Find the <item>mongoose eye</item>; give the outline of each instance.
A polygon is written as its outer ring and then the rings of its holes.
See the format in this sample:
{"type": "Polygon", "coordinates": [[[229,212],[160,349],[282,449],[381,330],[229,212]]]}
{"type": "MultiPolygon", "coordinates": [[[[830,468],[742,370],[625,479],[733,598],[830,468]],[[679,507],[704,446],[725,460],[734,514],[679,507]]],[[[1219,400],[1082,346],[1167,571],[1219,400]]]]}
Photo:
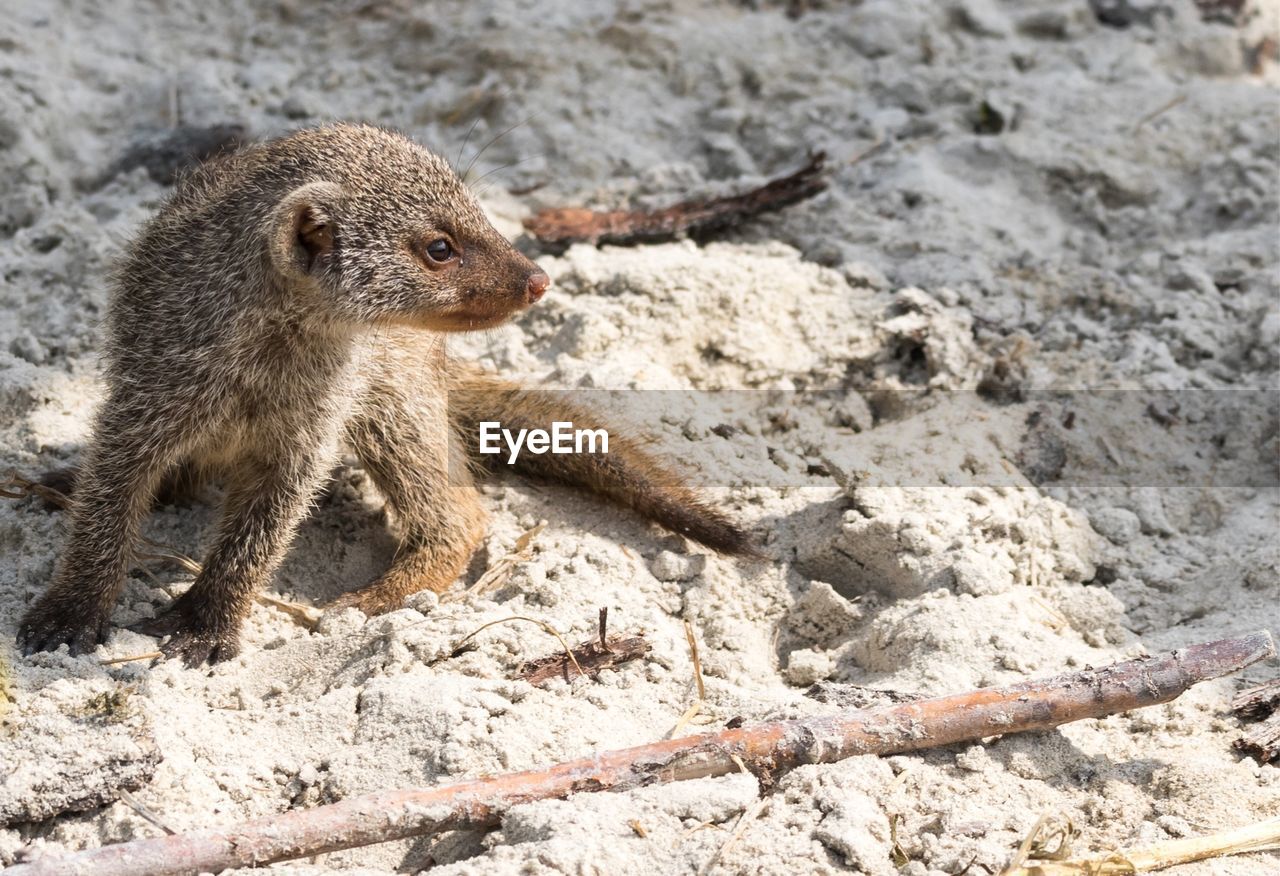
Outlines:
{"type": "Polygon", "coordinates": [[[447,262],[454,257],[456,253],[449,241],[443,238],[439,238],[432,241],[426,245],[425,251],[429,259],[438,264],[442,264],[447,262]]]}

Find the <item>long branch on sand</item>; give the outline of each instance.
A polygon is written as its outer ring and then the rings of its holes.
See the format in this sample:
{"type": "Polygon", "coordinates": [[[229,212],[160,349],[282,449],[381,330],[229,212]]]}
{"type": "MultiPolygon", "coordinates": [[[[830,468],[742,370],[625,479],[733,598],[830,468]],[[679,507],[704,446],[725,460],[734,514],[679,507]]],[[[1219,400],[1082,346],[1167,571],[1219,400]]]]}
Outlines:
{"type": "Polygon", "coordinates": [[[621,791],[652,784],[722,775],[739,770],[741,762],[768,782],[785,770],[804,764],[832,762],[856,755],[902,753],[1011,733],[1038,730],[1170,701],[1198,682],[1226,675],[1277,653],[1270,633],[1261,632],[1042,680],[893,705],[868,711],[847,711],[820,717],[770,723],[669,740],[600,754],[540,770],[498,776],[439,787],[378,792],[311,809],[291,811],[226,828],[134,841],[66,855],[49,855],[7,869],[6,876],[48,876],[52,874],[159,876],[266,864],[341,849],[450,830],[493,826],[512,805],[588,791],[621,791]]]}

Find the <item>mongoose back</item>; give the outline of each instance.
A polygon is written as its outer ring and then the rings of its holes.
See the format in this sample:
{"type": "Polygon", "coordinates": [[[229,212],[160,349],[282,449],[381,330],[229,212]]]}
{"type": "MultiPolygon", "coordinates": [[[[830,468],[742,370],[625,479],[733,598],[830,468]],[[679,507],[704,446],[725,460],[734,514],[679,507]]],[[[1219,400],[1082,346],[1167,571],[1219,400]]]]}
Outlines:
{"type": "MultiPolygon", "coordinates": [[[[472,477],[475,425],[480,419],[540,428],[555,420],[591,422],[592,413],[527,392],[447,356],[445,334],[492,327],[539,300],[550,284],[549,277],[500,235],[445,160],[398,134],[368,126],[340,124],[297,133],[214,160],[193,172],[138,234],[117,271],[106,326],[106,396],[74,480],[70,539],[48,591],[29,609],[20,626],[19,643],[26,654],[67,644],[74,655],[102,643],[129,566],[140,523],[159,490],[194,486],[216,476],[227,486],[216,539],[192,587],[140,630],[165,638],[161,651],[192,666],[237,655],[241,622],[285,553],[298,525],[344,447],[354,451],[389,505],[402,543],[390,568],[379,579],[337,600],[372,614],[393,609],[412,591],[445,589],[461,573],[484,533],[485,518],[472,477]]],[[[606,456],[522,457],[532,473],[599,492],[674,530],[726,553],[749,551],[748,536],[720,512],[699,500],[674,474],[631,441],[615,437],[606,456]]]]}

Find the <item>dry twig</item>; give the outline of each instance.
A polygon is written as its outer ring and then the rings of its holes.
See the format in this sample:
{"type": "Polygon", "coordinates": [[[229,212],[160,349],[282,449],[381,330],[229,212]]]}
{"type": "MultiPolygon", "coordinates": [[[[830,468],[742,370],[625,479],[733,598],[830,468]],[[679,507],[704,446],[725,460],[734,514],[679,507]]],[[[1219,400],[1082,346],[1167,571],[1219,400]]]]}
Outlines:
{"type": "Polygon", "coordinates": [[[741,814],[730,836],[717,850],[699,871],[699,876],[704,876],[710,872],[725,854],[742,836],[751,822],[757,819],[767,804],[767,798],[760,798],[741,814]]]}
{"type": "Polygon", "coordinates": [[[58,508],[65,509],[69,506],[69,497],[57,490],[26,478],[18,474],[16,470],[10,470],[4,482],[0,482],[0,497],[15,499],[23,499],[34,496],[38,497],[50,505],[58,508]]]}
{"type": "Polygon", "coordinates": [[[601,671],[642,657],[651,650],[650,644],[638,633],[628,636],[607,637],[607,608],[601,608],[599,616],[599,632],[597,637],[586,641],[571,650],[525,662],[518,670],[519,677],[534,684],[539,684],[559,676],[570,682],[578,674],[584,673],[594,676],[601,671]]]}
{"type": "Polygon", "coordinates": [[[156,651],[139,654],[119,657],[101,660],[99,665],[107,666],[139,661],[145,660],[160,659],[164,657],[163,652],[156,651]]]}
{"type": "Polygon", "coordinates": [[[888,148],[890,141],[881,136],[870,146],[847,161],[847,165],[856,165],[878,154],[888,148]]]}
{"type": "Polygon", "coordinates": [[[1242,691],[1232,700],[1232,711],[1243,718],[1263,718],[1261,722],[1245,731],[1235,744],[1238,749],[1252,754],[1264,763],[1280,758],[1280,678],[1242,691]]]}
{"type": "Polygon", "coordinates": [[[759,187],[735,196],[693,199],[654,211],[635,210],[597,211],[580,207],[544,209],[524,221],[525,228],[544,245],[561,249],[575,242],[604,243],[627,245],[671,239],[685,233],[703,236],[737,225],[758,214],[781,209],[813,196],[827,188],[827,180],[824,172],[825,152],[812,154],[806,165],[794,173],[774,179],[759,187]]]}
{"type": "Polygon", "coordinates": [[[1132,130],[1136,132],[1150,122],[1157,118],[1161,115],[1175,108],[1187,100],[1187,94],[1180,94],[1153,111],[1144,116],[1136,122],[1132,130]]]}
{"type": "Polygon", "coordinates": [[[1238,749],[1252,754],[1264,763],[1280,758],[1280,711],[1265,719],[1247,730],[1235,744],[1238,749]]]}
{"type": "Polygon", "coordinates": [[[1172,840],[1140,849],[1121,851],[1086,859],[1024,862],[1037,831],[1045,821],[1042,817],[1015,857],[1015,864],[1003,871],[1000,876],[1121,876],[1162,869],[1180,864],[1223,856],[1280,849],[1280,818],[1207,836],[1172,840]]]}
{"type": "Polygon", "coordinates": [[[159,816],[135,798],[125,788],[119,788],[118,792],[120,800],[136,812],[140,816],[167,835],[176,835],[177,831],[168,826],[159,816]]]}
{"type": "Polygon", "coordinates": [[[285,614],[297,624],[309,630],[314,630],[318,624],[323,614],[322,610],[305,604],[281,599],[269,594],[261,593],[256,596],[258,602],[275,608],[285,614]]]}
{"type": "Polygon", "coordinates": [[[827,763],[858,755],[903,753],[1012,733],[1042,729],[1170,701],[1196,683],[1227,674],[1276,654],[1271,634],[1261,632],[1057,677],[900,704],[869,711],[849,711],[821,717],[769,723],[601,753],[545,769],[491,777],[438,787],[377,792],[310,809],[289,811],[234,826],[113,845],[67,855],[51,855],[7,869],[6,876],[47,876],[70,872],[85,876],[156,876],[254,866],[402,838],[495,825],[510,806],[588,791],[623,791],[646,785],[722,775],[738,769],[735,756],[766,779],[801,764],[827,763]]]}
{"type": "Polygon", "coordinates": [[[687,618],[684,622],[684,630],[689,648],[694,680],[697,691],[697,698],[680,717],[675,725],[665,738],[669,739],[675,738],[682,729],[695,718],[701,710],[705,702],[705,687],[698,648],[695,633],[687,618]]]}
{"type": "Polygon", "coordinates": [[[1231,705],[1231,710],[1242,717],[1255,719],[1264,718],[1269,714],[1280,709],[1280,677],[1269,682],[1242,690],[1234,696],[1231,705]]]}
{"type": "Polygon", "coordinates": [[[463,591],[447,594],[440,601],[445,602],[458,601],[468,597],[483,595],[500,587],[510,576],[512,572],[519,564],[528,560],[530,547],[534,539],[545,528],[546,523],[542,522],[521,534],[516,540],[512,550],[506,554],[485,571],[472,586],[463,591]]]}
{"type": "Polygon", "coordinates": [[[511,617],[497,620],[486,623],[460,640],[450,653],[451,657],[459,655],[467,643],[479,633],[490,627],[515,621],[521,621],[535,624],[558,640],[565,654],[578,675],[586,675],[572,650],[568,645],[562,634],[548,623],[537,619],[524,616],[513,616],[511,617]]]}
{"type": "Polygon", "coordinates": [[[1060,861],[1069,856],[1072,841],[1076,834],[1076,828],[1069,818],[1058,824],[1049,815],[1042,815],[1034,824],[1019,846],[1008,866],[1001,872],[1000,876],[1008,876],[1021,871],[1023,864],[1029,859],[1060,861]],[[1049,840],[1057,838],[1057,845],[1050,849],[1048,845],[1049,840]]]}

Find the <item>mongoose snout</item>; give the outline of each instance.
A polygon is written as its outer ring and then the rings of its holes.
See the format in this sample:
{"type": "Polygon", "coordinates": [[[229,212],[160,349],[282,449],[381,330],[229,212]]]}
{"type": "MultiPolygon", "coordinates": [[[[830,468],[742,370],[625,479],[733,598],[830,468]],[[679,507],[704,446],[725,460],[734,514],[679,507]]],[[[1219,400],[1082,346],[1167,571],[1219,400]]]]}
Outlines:
{"type": "Polygon", "coordinates": [[[436,256],[447,255],[447,260],[442,265],[428,252],[428,267],[431,277],[455,285],[456,293],[448,296],[442,307],[437,303],[447,296],[438,296],[433,287],[422,292],[423,307],[407,324],[439,331],[465,331],[489,328],[502,322],[541,299],[551,284],[549,276],[534,263],[501,238],[487,226],[471,239],[455,244],[438,240],[426,245],[436,247],[436,256]]]}
{"type": "MultiPolygon", "coordinates": [[[[605,427],[591,412],[502,381],[448,357],[444,333],[493,327],[544,297],[551,278],[498,233],[447,162],[399,134],[367,126],[341,124],[300,132],[214,160],[191,173],[134,240],[117,272],[106,324],[106,395],[79,469],[61,479],[74,487],[70,539],[48,591],[25,613],[18,638],[25,654],[66,645],[79,654],[106,640],[111,613],[134,557],[139,527],[157,492],[171,485],[189,493],[210,477],[225,483],[224,510],[213,547],[190,589],[139,630],[166,638],[161,651],[193,665],[227,659],[239,653],[239,626],[281,560],[316,494],[343,451],[353,451],[384,498],[402,544],[390,568],[377,580],[337,601],[372,614],[395,609],[410,592],[446,589],[462,573],[485,532],[486,515],[474,482],[477,422],[497,420],[517,428],[546,428],[555,420],[605,427]]],[[[679,533],[727,553],[750,553],[749,536],[621,430],[606,456],[556,457],[529,466],[526,472],[600,493],[679,533]]]]}
{"type": "Polygon", "coordinates": [[[550,285],[550,278],[545,272],[538,270],[528,278],[526,285],[526,300],[527,304],[532,305],[541,299],[550,285]]]}

